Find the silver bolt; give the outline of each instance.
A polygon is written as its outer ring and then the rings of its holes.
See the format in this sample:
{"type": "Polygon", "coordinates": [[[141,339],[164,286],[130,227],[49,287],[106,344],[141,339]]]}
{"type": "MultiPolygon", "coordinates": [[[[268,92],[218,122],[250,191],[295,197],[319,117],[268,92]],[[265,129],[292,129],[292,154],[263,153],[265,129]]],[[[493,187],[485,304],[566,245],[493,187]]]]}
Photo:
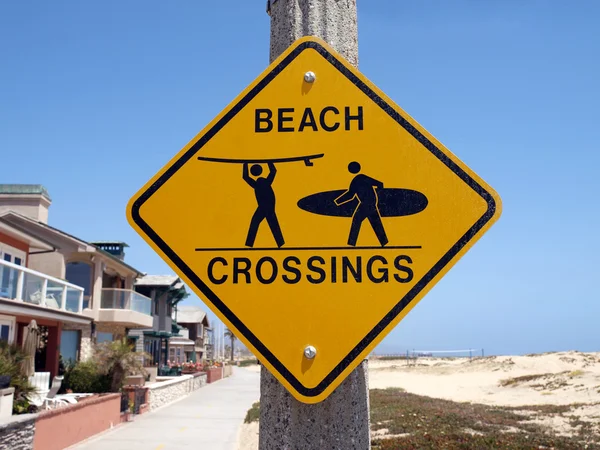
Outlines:
{"type": "Polygon", "coordinates": [[[308,83],[312,83],[316,80],[316,76],[314,72],[310,71],[307,71],[304,76],[304,80],[308,83]]]}
{"type": "Polygon", "coordinates": [[[308,359],[314,359],[316,355],[317,351],[315,347],[310,345],[304,349],[304,356],[308,359]]]}

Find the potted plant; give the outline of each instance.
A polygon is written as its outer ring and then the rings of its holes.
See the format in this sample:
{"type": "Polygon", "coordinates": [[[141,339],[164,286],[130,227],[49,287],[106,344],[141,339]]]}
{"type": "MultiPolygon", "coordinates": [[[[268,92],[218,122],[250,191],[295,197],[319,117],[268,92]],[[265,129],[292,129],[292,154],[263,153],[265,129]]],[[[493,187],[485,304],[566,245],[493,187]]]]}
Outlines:
{"type": "Polygon", "coordinates": [[[128,422],[132,422],[134,419],[134,415],[135,405],[133,401],[131,400],[130,400],[128,405],[128,409],[125,414],[126,414],[126,421],[128,422]]]}
{"type": "Polygon", "coordinates": [[[0,375],[0,389],[5,389],[9,387],[10,387],[11,377],[10,375],[0,375]]]}

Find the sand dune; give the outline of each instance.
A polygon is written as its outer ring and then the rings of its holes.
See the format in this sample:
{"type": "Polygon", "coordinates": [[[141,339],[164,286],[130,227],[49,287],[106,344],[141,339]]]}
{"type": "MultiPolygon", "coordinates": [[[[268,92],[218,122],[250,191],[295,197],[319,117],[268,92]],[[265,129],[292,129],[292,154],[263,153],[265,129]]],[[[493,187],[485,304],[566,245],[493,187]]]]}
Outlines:
{"type": "Polygon", "coordinates": [[[400,387],[411,393],[462,402],[474,402],[494,405],[515,406],[548,404],[563,405],[575,403],[583,403],[587,404],[600,402],[600,353],[582,353],[573,351],[522,356],[494,356],[482,358],[419,358],[409,364],[402,360],[379,360],[373,357],[369,362],[369,383],[371,389],[377,388],[400,387]]]}
{"type": "MultiPolygon", "coordinates": [[[[472,358],[434,358],[424,357],[409,361],[380,359],[374,357],[369,360],[369,389],[401,388],[415,394],[455,401],[514,407],[527,414],[530,422],[548,426],[558,434],[571,436],[578,431],[570,419],[575,418],[592,424],[594,432],[600,434],[600,353],[584,353],[572,351],[521,356],[495,356],[472,358]],[[527,407],[536,405],[575,405],[566,413],[545,412],[532,408],[530,412],[527,407]]],[[[238,449],[243,450],[255,450],[258,446],[258,425],[254,423],[242,426],[238,449]]],[[[250,366],[247,370],[260,371],[260,366],[250,366]]]]}

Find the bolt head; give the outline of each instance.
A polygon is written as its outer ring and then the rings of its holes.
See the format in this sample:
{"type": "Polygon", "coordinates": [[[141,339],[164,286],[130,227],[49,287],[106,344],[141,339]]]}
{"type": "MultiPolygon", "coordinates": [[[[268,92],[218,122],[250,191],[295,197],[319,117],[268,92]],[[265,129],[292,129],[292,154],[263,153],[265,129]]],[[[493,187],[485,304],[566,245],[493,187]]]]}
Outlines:
{"type": "Polygon", "coordinates": [[[304,349],[304,356],[308,359],[314,359],[316,355],[317,352],[315,347],[310,345],[304,349]]]}
{"type": "Polygon", "coordinates": [[[308,72],[306,72],[304,76],[304,80],[308,83],[313,83],[315,80],[316,82],[316,76],[314,72],[310,71],[308,72]]]}

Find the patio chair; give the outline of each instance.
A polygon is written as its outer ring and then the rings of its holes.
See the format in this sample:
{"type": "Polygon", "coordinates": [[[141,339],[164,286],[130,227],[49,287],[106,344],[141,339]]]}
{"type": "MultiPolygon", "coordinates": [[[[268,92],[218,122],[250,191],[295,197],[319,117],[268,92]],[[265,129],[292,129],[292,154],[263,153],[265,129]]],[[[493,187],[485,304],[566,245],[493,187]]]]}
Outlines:
{"type": "Polygon", "coordinates": [[[35,388],[34,393],[30,394],[28,398],[30,402],[37,406],[43,405],[44,400],[49,392],[50,388],[50,372],[36,372],[28,379],[30,385],[35,388]]]}

